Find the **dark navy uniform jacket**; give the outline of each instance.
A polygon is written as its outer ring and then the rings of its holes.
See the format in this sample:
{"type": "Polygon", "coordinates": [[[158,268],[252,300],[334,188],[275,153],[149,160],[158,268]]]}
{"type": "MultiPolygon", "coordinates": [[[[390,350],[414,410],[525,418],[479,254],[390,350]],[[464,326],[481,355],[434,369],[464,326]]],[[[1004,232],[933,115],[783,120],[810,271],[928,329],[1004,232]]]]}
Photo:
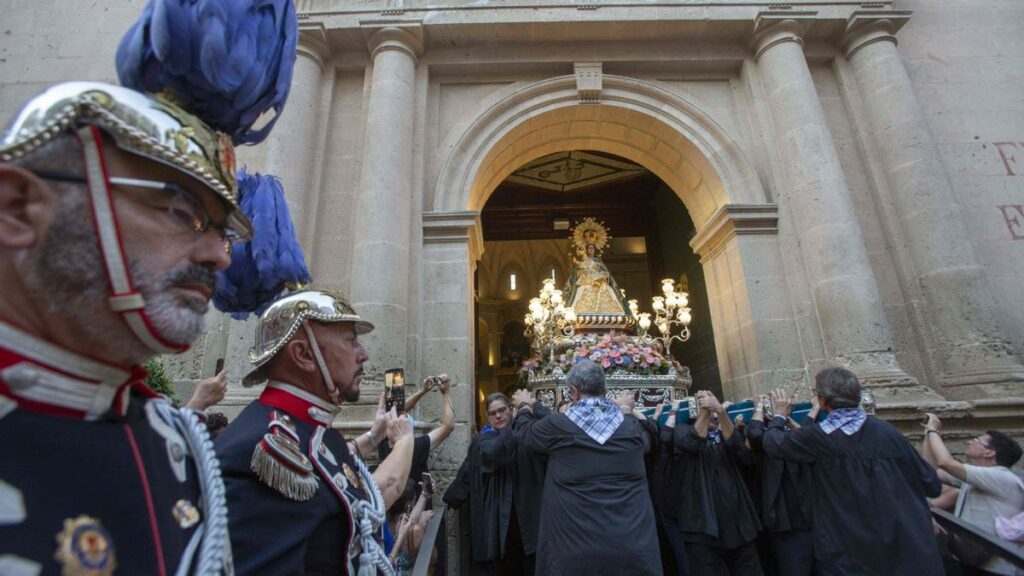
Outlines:
{"type": "MultiPolygon", "coordinates": [[[[216,448],[223,472],[227,494],[231,536],[237,574],[245,575],[347,574],[358,567],[349,565],[349,555],[356,533],[348,503],[353,499],[367,500],[366,482],[371,478],[358,478],[359,470],[342,435],[329,427],[336,408],[303,391],[283,383],[270,382],[259,399],[248,406],[216,439],[216,448]],[[271,422],[285,417],[297,438],[297,448],[306,459],[315,483],[312,496],[304,500],[289,496],[260,479],[253,467],[254,451],[262,450],[271,422]]],[[[297,484],[309,476],[283,465],[276,471],[285,475],[284,484],[297,484]]]]}
{"type": "MultiPolygon", "coordinates": [[[[129,369],[105,364],[73,354],[0,322],[0,574],[7,576],[93,572],[97,574],[168,575],[192,572],[202,551],[203,526],[206,514],[192,439],[182,427],[182,414],[144,385],[145,370],[137,367],[129,369]]],[[[229,554],[226,536],[221,528],[221,566],[229,554]]],[[[200,425],[206,448],[210,448],[204,426],[200,425]]],[[[223,525],[223,502],[218,511],[223,525]]]]}

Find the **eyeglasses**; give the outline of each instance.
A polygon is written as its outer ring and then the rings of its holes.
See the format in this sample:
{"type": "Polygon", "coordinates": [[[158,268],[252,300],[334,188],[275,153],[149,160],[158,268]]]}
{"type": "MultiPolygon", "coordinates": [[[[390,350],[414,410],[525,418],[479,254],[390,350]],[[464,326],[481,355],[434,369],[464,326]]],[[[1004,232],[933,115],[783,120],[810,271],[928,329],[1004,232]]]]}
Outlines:
{"type": "Polygon", "coordinates": [[[492,417],[495,417],[505,413],[509,410],[507,406],[502,406],[492,411],[488,411],[487,414],[492,417]]]}
{"type": "MultiPolygon", "coordinates": [[[[214,223],[207,210],[193,195],[177,184],[169,182],[131,178],[108,177],[110,185],[118,187],[166,191],[165,202],[153,206],[152,201],[144,202],[154,208],[164,210],[179,229],[188,231],[197,236],[201,235],[213,228],[220,238],[230,243],[243,240],[236,231],[223,225],[214,223]]],[[[61,182],[84,184],[88,181],[83,177],[67,173],[43,171],[33,171],[36,175],[43,179],[61,182]]]]}
{"type": "Polygon", "coordinates": [[[970,443],[974,443],[979,445],[985,448],[986,449],[992,449],[989,445],[982,441],[980,437],[976,438],[973,438],[967,442],[970,443]]]}

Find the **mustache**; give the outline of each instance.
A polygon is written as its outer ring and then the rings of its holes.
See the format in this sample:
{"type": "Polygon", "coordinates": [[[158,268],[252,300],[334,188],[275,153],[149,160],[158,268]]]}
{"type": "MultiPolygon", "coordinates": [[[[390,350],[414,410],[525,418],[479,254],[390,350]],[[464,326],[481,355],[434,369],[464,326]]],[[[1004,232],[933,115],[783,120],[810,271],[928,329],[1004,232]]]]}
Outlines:
{"type": "Polygon", "coordinates": [[[169,288],[173,286],[193,284],[208,287],[212,293],[216,288],[217,280],[216,273],[205,267],[193,264],[184,264],[168,272],[164,277],[162,284],[164,288],[169,288]]]}

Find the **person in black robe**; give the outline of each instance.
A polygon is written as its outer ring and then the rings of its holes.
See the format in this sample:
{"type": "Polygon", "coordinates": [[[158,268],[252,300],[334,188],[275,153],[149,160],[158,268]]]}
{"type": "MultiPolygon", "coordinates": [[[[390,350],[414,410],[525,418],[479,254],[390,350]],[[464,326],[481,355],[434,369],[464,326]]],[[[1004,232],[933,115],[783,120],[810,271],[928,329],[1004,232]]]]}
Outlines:
{"type": "Polygon", "coordinates": [[[853,373],[840,367],[820,371],[816,377],[816,393],[822,408],[830,414],[822,423],[810,423],[797,430],[784,432],[791,404],[784,394],[772,393],[776,415],[769,424],[762,443],[769,456],[809,466],[811,510],[815,558],[819,573],[827,575],[851,574],[894,575],[918,574],[939,575],[945,573],[934,536],[926,497],[937,497],[941,492],[941,484],[935,471],[915,450],[899,431],[889,423],[867,415],[859,407],[861,385],[853,373]]]}
{"type": "MultiPolygon", "coordinates": [[[[809,494],[808,478],[809,472],[807,465],[788,461],[766,455],[762,447],[766,426],[764,420],[764,396],[755,399],[755,411],[746,427],[746,436],[756,461],[760,518],[767,532],[770,545],[770,558],[762,554],[762,565],[772,561],[772,573],[790,576],[809,576],[815,573],[813,549],[813,536],[810,523],[810,499],[800,494],[809,494]]],[[[813,423],[817,414],[817,405],[804,421],[803,424],[813,423]]],[[[791,422],[784,430],[788,434],[796,424],[791,422]]]]}
{"type": "MultiPolygon", "coordinates": [[[[500,515],[501,559],[498,563],[498,574],[533,576],[535,566],[540,514],[541,491],[545,475],[546,461],[545,457],[516,442],[512,426],[506,424],[492,432],[481,435],[480,442],[482,470],[495,476],[500,515]]],[[[538,414],[547,415],[550,411],[542,406],[537,406],[538,414]]]]}
{"type": "Polygon", "coordinates": [[[676,524],[672,522],[671,527],[666,527],[665,514],[672,506],[669,502],[675,502],[674,498],[667,497],[673,492],[669,488],[672,484],[672,455],[671,436],[672,430],[659,423],[665,404],[660,404],[650,419],[641,419],[641,425],[648,433],[652,447],[646,456],[646,470],[650,495],[654,512],[662,561],[663,573],[681,576],[689,576],[688,561],[685,552],[685,544],[676,524]]]}
{"type": "MultiPolygon", "coordinates": [[[[548,456],[548,461],[542,499],[539,541],[537,553],[537,574],[559,576],[660,576],[662,571],[653,511],[646,481],[644,454],[651,448],[648,436],[634,415],[624,415],[619,407],[605,397],[604,373],[600,366],[585,359],[574,366],[567,377],[570,393],[576,400],[566,413],[543,416],[534,410],[535,402],[529,391],[521,390],[515,394],[518,411],[513,424],[517,440],[530,449],[548,456]]],[[[630,409],[629,400],[623,398],[622,403],[630,409]]]]}
{"type": "Polygon", "coordinates": [[[711,392],[702,391],[697,394],[700,410],[695,424],[676,424],[670,415],[667,425],[674,427],[672,442],[677,459],[676,489],[678,506],[675,519],[686,543],[686,552],[690,561],[690,571],[694,574],[719,574],[723,569],[733,575],[762,575],[755,543],[760,527],[756,509],[737,466],[737,460],[746,456],[743,452],[748,450],[741,435],[734,434],[733,426],[722,406],[711,392]]]}
{"type": "Polygon", "coordinates": [[[489,573],[491,569],[490,563],[496,555],[495,551],[498,547],[498,522],[499,514],[495,509],[496,499],[487,497],[491,481],[490,475],[484,475],[481,470],[480,444],[477,435],[470,444],[467,455],[457,473],[455,479],[445,492],[442,499],[451,509],[458,509],[468,502],[471,543],[471,559],[478,567],[486,564],[484,572],[489,573]]]}
{"type": "MultiPolygon", "coordinates": [[[[478,434],[471,444],[469,454],[460,469],[455,481],[446,493],[443,500],[451,506],[456,508],[469,499],[473,557],[474,562],[487,564],[488,573],[504,575],[531,575],[534,569],[540,513],[540,491],[545,472],[543,457],[517,444],[510,425],[512,413],[507,397],[499,392],[489,396],[486,402],[491,429],[478,434]]],[[[538,411],[546,413],[547,409],[539,406],[538,411]]]]}
{"type": "MultiPolygon", "coordinates": [[[[763,479],[762,468],[763,452],[759,453],[747,436],[747,429],[744,414],[737,414],[734,424],[734,430],[735,442],[741,443],[750,449],[738,452],[737,467],[743,479],[755,508],[758,518],[761,522],[761,528],[755,541],[758,557],[764,576],[781,576],[776,567],[775,555],[772,550],[769,531],[764,526],[762,506],[762,487],[763,479]]],[[[728,402],[725,402],[726,410],[729,411],[728,402]]]]}

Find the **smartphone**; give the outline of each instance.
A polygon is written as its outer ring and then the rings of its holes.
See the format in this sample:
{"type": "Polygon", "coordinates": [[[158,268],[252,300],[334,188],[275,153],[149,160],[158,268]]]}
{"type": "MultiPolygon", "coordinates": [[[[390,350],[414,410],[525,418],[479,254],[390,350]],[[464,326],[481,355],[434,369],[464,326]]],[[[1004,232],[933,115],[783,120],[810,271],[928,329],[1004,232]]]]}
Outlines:
{"type": "Polygon", "coordinates": [[[429,472],[423,472],[421,475],[422,482],[424,491],[428,494],[432,496],[434,493],[436,488],[432,476],[429,472]]]}
{"type": "Polygon", "coordinates": [[[401,414],[405,412],[404,375],[404,371],[401,367],[385,370],[385,394],[386,410],[389,411],[394,407],[397,413],[401,414]]]}

